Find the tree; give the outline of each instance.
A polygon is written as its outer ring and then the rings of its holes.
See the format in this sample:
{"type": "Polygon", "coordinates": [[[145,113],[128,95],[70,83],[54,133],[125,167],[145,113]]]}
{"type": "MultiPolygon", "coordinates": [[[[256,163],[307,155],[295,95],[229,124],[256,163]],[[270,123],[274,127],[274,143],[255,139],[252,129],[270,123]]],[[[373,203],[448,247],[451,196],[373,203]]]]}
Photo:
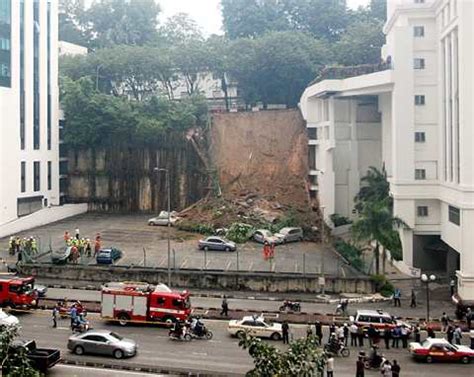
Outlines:
{"type": "Polygon", "coordinates": [[[390,185],[387,179],[387,174],[385,168],[380,171],[375,167],[371,166],[367,172],[366,175],[361,178],[361,187],[354,199],[355,203],[355,208],[358,212],[362,211],[365,204],[372,202],[387,201],[389,207],[391,210],[393,201],[390,195],[390,185]]]}
{"type": "Polygon", "coordinates": [[[89,42],[82,26],[83,22],[84,22],[85,10],[84,0],[60,0],[58,5],[59,9],[59,18],[58,31],[60,40],[84,46],[88,46],[89,42]]]}
{"type": "Polygon", "coordinates": [[[258,338],[253,337],[246,333],[240,337],[239,346],[247,350],[254,361],[255,368],[246,374],[250,377],[275,377],[294,376],[309,377],[311,376],[322,377],[326,361],[326,355],[322,349],[318,347],[318,342],[314,336],[300,339],[291,342],[287,351],[282,351],[258,338]]]}
{"type": "Polygon", "coordinates": [[[19,334],[19,328],[15,326],[11,327],[2,327],[0,334],[0,374],[9,376],[10,377],[39,377],[40,373],[33,369],[29,360],[23,347],[12,347],[14,340],[19,334]]]}
{"type": "Polygon", "coordinates": [[[160,6],[153,0],[131,0],[127,1],[119,0],[96,0],[86,12],[84,22],[88,28],[88,35],[91,46],[100,48],[123,44],[132,45],[143,45],[151,41],[156,38],[160,6]]]}
{"type": "Polygon", "coordinates": [[[330,54],[325,44],[304,33],[298,32],[272,32],[256,39],[239,39],[232,43],[229,50],[228,72],[232,78],[236,79],[243,93],[243,97],[247,104],[252,104],[262,100],[264,106],[271,103],[276,104],[285,104],[289,107],[295,107],[303,91],[307,85],[330,58],[330,54]]]}
{"type": "Polygon", "coordinates": [[[185,13],[179,13],[168,18],[165,24],[160,27],[158,33],[159,45],[163,44],[170,47],[176,44],[182,44],[197,41],[203,41],[204,37],[201,29],[197,23],[185,13]]]}

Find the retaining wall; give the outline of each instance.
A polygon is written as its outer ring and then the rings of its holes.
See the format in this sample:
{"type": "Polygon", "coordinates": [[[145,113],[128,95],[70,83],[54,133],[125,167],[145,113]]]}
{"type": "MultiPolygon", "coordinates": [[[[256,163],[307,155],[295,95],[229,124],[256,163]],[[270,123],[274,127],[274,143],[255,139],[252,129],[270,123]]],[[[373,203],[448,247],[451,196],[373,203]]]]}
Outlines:
{"type": "MultiPolygon", "coordinates": [[[[274,273],[268,272],[246,272],[211,270],[184,269],[172,271],[171,279],[173,287],[186,288],[229,290],[261,291],[268,292],[306,292],[320,293],[319,275],[309,274],[274,273]]],[[[48,264],[39,265],[35,264],[25,264],[20,267],[20,272],[26,275],[33,275],[40,278],[58,279],[62,281],[88,281],[92,284],[103,283],[114,281],[143,281],[154,284],[167,281],[167,270],[163,269],[109,266],[87,266],[77,265],[59,266],[48,264]]],[[[373,282],[368,278],[363,277],[353,278],[327,277],[325,291],[329,293],[338,293],[342,292],[370,294],[375,292],[373,282]]]]}

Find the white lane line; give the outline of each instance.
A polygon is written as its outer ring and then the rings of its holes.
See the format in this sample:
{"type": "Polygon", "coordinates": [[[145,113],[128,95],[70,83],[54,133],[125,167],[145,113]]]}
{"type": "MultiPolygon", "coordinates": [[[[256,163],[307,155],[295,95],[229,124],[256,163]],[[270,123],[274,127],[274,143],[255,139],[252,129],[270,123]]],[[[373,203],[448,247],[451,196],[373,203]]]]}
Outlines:
{"type": "Polygon", "coordinates": [[[299,263],[295,262],[295,273],[299,272],[298,271],[298,264],[299,263]]]}
{"type": "Polygon", "coordinates": [[[205,268],[207,269],[211,261],[209,260],[207,260],[205,268]]]}
{"type": "Polygon", "coordinates": [[[225,269],[227,272],[229,270],[231,265],[232,265],[232,261],[228,261],[228,262],[225,269]]]}
{"type": "Polygon", "coordinates": [[[186,256],[181,264],[180,269],[186,268],[184,267],[186,266],[188,262],[188,258],[186,256]]]}
{"type": "Polygon", "coordinates": [[[248,270],[251,271],[252,271],[254,262],[252,261],[249,265],[249,266],[248,270]]]}
{"type": "Polygon", "coordinates": [[[160,267],[164,264],[166,258],[164,255],[160,260],[158,264],[159,268],[160,267]]]}

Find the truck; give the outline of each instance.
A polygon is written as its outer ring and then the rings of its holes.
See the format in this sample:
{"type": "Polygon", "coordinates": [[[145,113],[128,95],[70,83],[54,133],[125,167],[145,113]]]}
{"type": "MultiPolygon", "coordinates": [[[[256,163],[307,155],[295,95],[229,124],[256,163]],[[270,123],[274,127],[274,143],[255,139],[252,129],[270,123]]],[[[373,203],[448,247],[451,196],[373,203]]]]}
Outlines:
{"type": "Polygon", "coordinates": [[[187,291],[178,292],[172,290],[164,284],[159,284],[155,286],[147,283],[137,282],[118,282],[114,283],[108,283],[102,287],[101,294],[101,317],[106,320],[116,321],[123,326],[130,322],[151,322],[165,324],[169,326],[178,321],[184,321],[188,319],[192,311],[190,300],[190,293],[187,291]]]}
{"type": "Polygon", "coordinates": [[[30,362],[32,367],[37,370],[44,374],[61,360],[60,353],[59,349],[37,348],[35,340],[15,340],[10,348],[12,352],[16,352],[20,348],[25,349],[27,357],[30,362]]]}
{"type": "Polygon", "coordinates": [[[38,294],[34,288],[34,277],[22,277],[5,275],[5,276],[0,277],[0,306],[4,306],[13,308],[26,309],[36,307],[38,303],[38,294]]]}

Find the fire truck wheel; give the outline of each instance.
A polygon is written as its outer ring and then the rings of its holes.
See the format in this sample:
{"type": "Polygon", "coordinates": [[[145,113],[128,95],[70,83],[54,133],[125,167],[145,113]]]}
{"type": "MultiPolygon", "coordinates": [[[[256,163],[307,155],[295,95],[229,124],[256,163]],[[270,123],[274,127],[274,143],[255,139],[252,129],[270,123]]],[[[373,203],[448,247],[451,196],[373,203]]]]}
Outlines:
{"type": "Polygon", "coordinates": [[[126,313],[120,313],[118,316],[119,324],[122,326],[126,326],[128,322],[130,319],[129,315],[126,313]]]}
{"type": "Polygon", "coordinates": [[[123,351],[119,349],[116,349],[113,353],[114,358],[118,359],[122,359],[124,355],[123,351]]]}
{"type": "Polygon", "coordinates": [[[83,355],[84,353],[84,348],[81,346],[76,346],[74,349],[74,353],[77,355],[83,355]]]}
{"type": "Polygon", "coordinates": [[[163,322],[169,327],[173,326],[176,321],[174,317],[168,316],[167,316],[163,318],[163,322]]]}

